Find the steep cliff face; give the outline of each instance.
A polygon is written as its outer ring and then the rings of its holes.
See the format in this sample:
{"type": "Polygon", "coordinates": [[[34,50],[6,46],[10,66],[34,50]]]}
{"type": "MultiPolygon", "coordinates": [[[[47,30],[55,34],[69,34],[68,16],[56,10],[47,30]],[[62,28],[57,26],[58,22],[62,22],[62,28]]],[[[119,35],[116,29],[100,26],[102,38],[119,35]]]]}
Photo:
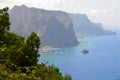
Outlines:
{"type": "Polygon", "coordinates": [[[60,11],[51,11],[40,9],[33,8],[29,8],[24,5],[20,6],[16,6],[12,8],[14,9],[11,9],[9,13],[10,13],[11,28],[11,32],[12,31],[19,34],[24,36],[28,36],[30,33],[34,31],[35,32],[40,36],[42,42],[41,46],[43,47],[44,46],[61,47],[67,47],[76,46],[78,43],[77,39],[76,39],[71,18],[69,17],[67,13],[60,11]]]}
{"type": "Polygon", "coordinates": [[[85,14],[70,14],[68,15],[72,18],[75,32],[76,34],[85,35],[107,35],[116,34],[112,32],[113,31],[105,30],[101,24],[99,23],[95,23],[91,22],[85,14]]]}

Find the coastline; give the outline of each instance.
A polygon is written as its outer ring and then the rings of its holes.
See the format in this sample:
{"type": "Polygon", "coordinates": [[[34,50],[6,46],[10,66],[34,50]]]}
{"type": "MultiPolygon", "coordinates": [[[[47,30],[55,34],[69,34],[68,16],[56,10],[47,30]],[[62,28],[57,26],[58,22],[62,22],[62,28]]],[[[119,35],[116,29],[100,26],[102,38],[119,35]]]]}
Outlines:
{"type": "Polygon", "coordinates": [[[40,47],[39,52],[40,54],[44,54],[52,52],[57,49],[61,49],[59,48],[55,48],[51,46],[45,46],[41,48],[40,47]]]}
{"type": "MultiPolygon", "coordinates": [[[[51,46],[45,46],[39,49],[39,51],[40,54],[47,54],[53,52],[55,51],[53,50],[59,49],[61,48],[55,48],[51,46]]],[[[89,42],[80,41],[79,44],[80,45],[82,45],[89,44],[89,42]]]]}
{"type": "Polygon", "coordinates": [[[89,44],[89,42],[80,41],[79,43],[80,45],[89,44]]]}

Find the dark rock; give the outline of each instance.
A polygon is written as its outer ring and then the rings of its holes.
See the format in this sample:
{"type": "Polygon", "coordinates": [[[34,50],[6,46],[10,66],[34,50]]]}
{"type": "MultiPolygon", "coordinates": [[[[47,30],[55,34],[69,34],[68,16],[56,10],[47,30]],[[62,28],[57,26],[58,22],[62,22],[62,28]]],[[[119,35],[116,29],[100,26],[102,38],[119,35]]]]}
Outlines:
{"type": "Polygon", "coordinates": [[[82,53],[87,54],[85,53],[89,53],[90,52],[86,49],[82,49],[82,53]]]}

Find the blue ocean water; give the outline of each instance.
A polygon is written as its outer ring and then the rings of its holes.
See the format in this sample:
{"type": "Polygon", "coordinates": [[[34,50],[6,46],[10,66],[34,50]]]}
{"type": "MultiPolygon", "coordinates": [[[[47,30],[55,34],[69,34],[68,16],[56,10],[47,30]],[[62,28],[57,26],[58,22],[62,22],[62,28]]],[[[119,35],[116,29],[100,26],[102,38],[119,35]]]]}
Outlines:
{"type": "Polygon", "coordinates": [[[41,56],[39,60],[39,63],[44,61],[48,61],[49,63],[53,64],[59,68],[60,68],[60,71],[64,74],[68,73],[69,74],[72,76],[73,80],[118,80],[116,79],[120,78],[120,33],[118,30],[117,35],[96,36],[92,37],[88,37],[81,39],[77,39],[80,41],[89,42],[89,44],[79,45],[75,47],[67,48],[58,49],[51,53],[45,54],[41,54],[41,56]],[[88,54],[84,54],[80,51],[84,48],[86,48],[90,51],[89,52],[88,54]]]}

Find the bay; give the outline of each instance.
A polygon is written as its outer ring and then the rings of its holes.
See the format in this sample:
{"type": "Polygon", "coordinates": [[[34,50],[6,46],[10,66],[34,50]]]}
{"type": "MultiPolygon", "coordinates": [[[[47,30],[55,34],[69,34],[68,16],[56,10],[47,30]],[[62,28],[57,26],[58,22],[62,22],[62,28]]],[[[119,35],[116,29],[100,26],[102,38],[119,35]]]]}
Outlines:
{"type": "Polygon", "coordinates": [[[46,61],[47,62],[48,60],[49,64],[53,64],[58,67],[63,74],[67,74],[67,73],[71,75],[73,79],[74,80],[117,80],[120,76],[120,33],[118,30],[117,35],[110,35],[100,36],[88,37],[81,39],[77,39],[80,41],[89,42],[88,44],[80,45],[79,45],[75,47],[65,48],[53,50],[55,51],[51,53],[41,54],[41,55],[39,59],[39,63],[46,61]],[[84,48],[85,48],[89,50],[89,52],[88,54],[84,54],[80,51],[84,48]]]}

